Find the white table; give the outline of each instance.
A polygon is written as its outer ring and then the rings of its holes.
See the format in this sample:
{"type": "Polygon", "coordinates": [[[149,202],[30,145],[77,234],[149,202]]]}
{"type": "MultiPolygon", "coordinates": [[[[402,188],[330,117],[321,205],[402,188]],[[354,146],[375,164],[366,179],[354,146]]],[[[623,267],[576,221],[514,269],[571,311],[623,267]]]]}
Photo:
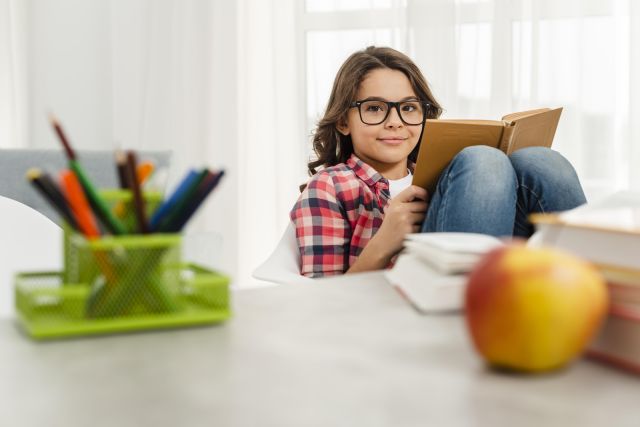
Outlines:
{"type": "Polygon", "coordinates": [[[462,316],[422,316],[413,311],[376,272],[301,286],[287,286],[239,291],[234,294],[235,317],[225,324],[213,327],[36,343],[22,335],[11,320],[0,321],[0,426],[351,426],[592,426],[640,426],[640,380],[586,359],[559,373],[539,376],[506,375],[488,370],[471,349],[462,316]]]}

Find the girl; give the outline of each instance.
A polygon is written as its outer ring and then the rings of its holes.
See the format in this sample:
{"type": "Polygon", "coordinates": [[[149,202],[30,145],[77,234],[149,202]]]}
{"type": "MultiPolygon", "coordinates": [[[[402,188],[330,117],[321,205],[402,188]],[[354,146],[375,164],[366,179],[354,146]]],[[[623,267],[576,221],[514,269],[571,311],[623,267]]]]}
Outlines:
{"type": "Polygon", "coordinates": [[[500,150],[484,146],[469,147],[459,153],[440,176],[435,194],[430,195],[422,188],[410,184],[425,119],[439,117],[442,110],[417,66],[405,55],[391,48],[369,47],[350,56],[338,71],[324,116],[320,121],[314,134],[313,147],[318,159],[307,164],[311,178],[291,211],[302,262],[301,275],[312,277],[381,269],[387,267],[401,248],[406,234],[414,232],[453,231],[484,233],[496,236],[531,236],[533,229],[527,219],[528,213],[566,210],[585,203],[586,199],[574,169],[568,161],[555,151],[539,147],[521,149],[508,157],[500,150]]]}

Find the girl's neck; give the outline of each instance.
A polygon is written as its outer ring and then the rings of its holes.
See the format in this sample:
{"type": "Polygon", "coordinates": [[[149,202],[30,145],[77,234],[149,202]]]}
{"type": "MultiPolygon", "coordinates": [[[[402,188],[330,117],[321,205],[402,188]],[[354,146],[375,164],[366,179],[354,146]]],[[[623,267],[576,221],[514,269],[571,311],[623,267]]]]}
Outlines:
{"type": "Polygon", "coordinates": [[[400,168],[397,167],[392,170],[383,172],[380,172],[383,176],[384,177],[389,180],[396,180],[401,179],[407,176],[409,173],[408,169],[406,164],[402,164],[400,168]]]}
{"type": "Polygon", "coordinates": [[[406,177],[408,173],[407,161],[391,164],[379,162],[374,161],[370,159],[361,159],[374,168],[375,170],[388,180],[397,180],[406,177]]]}

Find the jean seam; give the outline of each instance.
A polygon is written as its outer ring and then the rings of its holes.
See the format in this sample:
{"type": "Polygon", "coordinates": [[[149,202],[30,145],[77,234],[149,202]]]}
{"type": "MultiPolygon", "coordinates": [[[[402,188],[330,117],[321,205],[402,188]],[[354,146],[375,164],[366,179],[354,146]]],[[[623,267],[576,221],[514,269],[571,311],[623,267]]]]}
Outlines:
{"type": "MultiPolygon", "coordinates": [[[[542,199],[534,190],[523,184],[520,184],[519,187],[524,189],[530,192],[536,199],[536,203],[539,207],[542,213],[545,213],[546,211],[541,201],[542,199]]],[[[517,199],[516,203],[520,209],[522,207],[517,199]]]]}
{"type": "MultiPolygon", "coordinates": [[[[436,231],[442,231],[443,227],[444,219],[446,218],[446,214],[448,207],[448,197],[444,197],[442,196],[442,205],[439,211],[438,220],[438,226],[436,227],[436,231]]],[[[448,192],[451,185],[453,171],[450,169],[447,174],[447,183],[446,187],[448,192]]]]}

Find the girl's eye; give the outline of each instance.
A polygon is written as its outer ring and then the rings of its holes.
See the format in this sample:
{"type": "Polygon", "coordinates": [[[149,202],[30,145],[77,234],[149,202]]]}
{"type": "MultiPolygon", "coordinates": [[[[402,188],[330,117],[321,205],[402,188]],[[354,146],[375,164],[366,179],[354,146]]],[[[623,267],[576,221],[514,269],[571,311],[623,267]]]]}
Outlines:
{"type": "Polygon", "coordinates": [[[378,112],[384,111],[383,107],[380,105],[373,104],[369,104],[365,106],[366,111],[369,112],[377,113],[378,112]]]}
{"type": "Polygon", "coordinates": [[[405,112],[414,112],[418,110],[418,108],[417,104],[413,103],[409,103],[411,104],[402,104],[401,109],[405,112]]]}

